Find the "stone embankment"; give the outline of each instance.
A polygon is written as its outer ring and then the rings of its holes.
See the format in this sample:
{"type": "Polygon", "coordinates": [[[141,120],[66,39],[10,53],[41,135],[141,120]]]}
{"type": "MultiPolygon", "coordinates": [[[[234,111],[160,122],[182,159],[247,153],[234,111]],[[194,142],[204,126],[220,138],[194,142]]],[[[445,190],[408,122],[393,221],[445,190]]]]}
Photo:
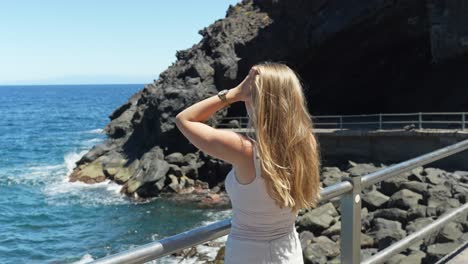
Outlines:
{"type": "MultiPolygon", "coordinates": [[[[362,201],[362,218],[361,258],[364,259],[387,247],[397,241],[427,225],[452,208],[456,208],[465,203],[468,192],[468,171],[458,171],[450,172],[428,166],[414,169],[410,172],[405,173],[371,186],[363,190],[362,201]]],[[[339,201],[333,201],[325,204],[320,207],[302,214],[297,221],[297,228],[301,231],[300,235],[306,263],[338,263],[339,257],[341,216],[340,215],[339,201]]],[[[468,240],[468,222],[465,218],[447,224],[438,232],[415,244],[408,249],[392,258],[388,263],[433,263],[456,248],[463,242],[468,240]]],[[[344,176],[364,175],[385,167],[383,163],[379,165],[349,162],[349,167],[343,171],[337,167],[325,167],[322,173],[324,187],[340,181],[344,176]]]]}
{"type": "MultiPolygon", "coordinates": [[[[458,171],[450,172],[428,166],[416,168],[411,171],[381,182],[363,190],[361,221],[362,225],[361,250],[361,259],[365,259],[395,242],[435,221],[442,214],[465,203],[468,195],[468,171],[458,171]]],[[[305,263],[315,264],[332,263],[340,263],[340,231],[341,221],[339,200],[335,199],[311,210],[300,212],[296,225],[302,245],[305,263]]],[[[466,217],[446,224],[443,228],[424,239],[414,244],[406,250],[392,257],[388,264],[428,264],[433,263],[455,249],[468,239],[468,222],[466,217]]],[[[348,165],[337,167],[323,167],[321,175],[323,187],[327,187],[341,181],[344,176],[362,176],[386,167],[384,164],[376,165],[369,163],[356,163],[349,161],[348,165]]],[[[221,263],[224,249],[219,250],[216,260],[207,260],[203,254],[196,254],[196,247],[177,254],[186,255],[199,259],[203,263],[221,263]]],[[[210,242],[205,245],[220,246],[220,244],[210,242]]]]}

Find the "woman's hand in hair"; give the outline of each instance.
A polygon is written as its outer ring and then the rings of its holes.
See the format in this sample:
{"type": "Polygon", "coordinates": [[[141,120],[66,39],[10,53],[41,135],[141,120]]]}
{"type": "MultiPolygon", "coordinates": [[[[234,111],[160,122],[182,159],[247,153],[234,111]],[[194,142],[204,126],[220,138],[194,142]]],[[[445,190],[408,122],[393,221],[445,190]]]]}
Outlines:
{"type": "Polygon", "coordinates": [[[258,72],[255,68],[251,68],[249,72],[249,73],[239,85],[234,88],[236,95],[239,101],[250,101],[252,87],[254,84],[255,77],[258,73],[258,72]]]}

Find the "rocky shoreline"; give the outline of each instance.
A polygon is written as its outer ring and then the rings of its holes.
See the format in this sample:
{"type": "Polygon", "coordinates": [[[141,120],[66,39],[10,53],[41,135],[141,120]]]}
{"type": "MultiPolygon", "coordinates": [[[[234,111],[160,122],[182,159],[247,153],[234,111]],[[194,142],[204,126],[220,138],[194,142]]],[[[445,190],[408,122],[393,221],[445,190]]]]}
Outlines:
{"type": "MultiPolygon", "coordinates": [[[[395,242],[431,223],[444,213],[465,203],[468,195],[468,171],[458,171],[450,172],[429,166],[415,168],[410,172],[402,174],[369,187],[363,190],[361,219],[362,227],[361,250],[361,260],[365,259],[395,242]]],[[[341,222],[339,200],[334,200],[309,211],[301,211],[296,222],[296,227],[299,233],[302,245],[305,263],[309,264],[340,263],[340,228],[341,222]]],[[[468,239],[468,221],[466,216],[444,226],[441,230],[414,244],[406,250],[396,255],[385,263],[392,264],[403,264],[434,263],[441,258],[455,249],[468,239]]],[[[350,160],[347,166],[335,167],[322,167],[321,180],[324,187],[340,182],[343,177],[350,176],[362,176],[388,166],[383,164],[377,165],[370,163],[355,163],[350,160]]],[[[223,263],[224,248],[222,243],[209,242],[204,244],[219,250],[217,256],[213,259],[207,259],[206,254],[198,253],[196,247],[184,250],[173,255],[197,259],[201,263],[223,263]]]]}
{"type": "MultiPolygon", "coordinates": [[[[152,160],[150,164],[143,164],[142,168],[138,171],[136,179],[131,179],[132,173],[131,168],[119,167],[114,163],[108,163],[104,162],[106,156],[102,156],[96,159],[93,163],[82,166],[78,166],[69,177],[69,182],[74,182],[79,181],[91,184],[102,182],[108,179],[122,185],[121,192],[136,202],[142,202],[155,197],[159,197],[170,200],[186,203],[190,203],[199,208],[216,208],[223,209],[230,208],[229,199],[224,189],[224,179],[227,173],[215,180],[216,184],[212,186],[206,181],[198,180],[205,177],[199,176],[198,168],[205,163],[199,160],[198,153],[189,153],[185,155],[176,152],[159,160],[152,160]],[[149,182],[150,184],[142,185],[141,182],[149,182]]],[[[99,151],[98,147],[97,146],[85,155],[94,155],[95,151],[99,151]]],[[[120,160],[119,164],[125,163],[125,160],[120,160]]],[[[159,157],[162,156],[161,152],[157,152],[159,157]]],[[[225,163],[226,171],[229,166],[225,163]]],[[[82,161],[89,158],[83,157],[82,161]]],[[[133,163],[140,163],[136,161],[133,163]]]]}

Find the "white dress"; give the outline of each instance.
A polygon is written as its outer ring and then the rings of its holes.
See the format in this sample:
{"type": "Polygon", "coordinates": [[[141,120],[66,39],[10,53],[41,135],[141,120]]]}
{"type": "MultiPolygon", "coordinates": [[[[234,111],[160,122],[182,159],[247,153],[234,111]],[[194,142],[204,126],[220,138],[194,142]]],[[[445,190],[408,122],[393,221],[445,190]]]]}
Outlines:
{"type": "Polygon", "coordinates": [[[295,228],[295,220],[298,215],[287,208],[279,208],[267,192],[266,186],[263,178],[261,175],[260,161],[256,150],[256,142],[252,139],[254,143],[254,159],[256,172],[255,179],[249,184],[241,184],[237,181],[234,167],[228,174],[225,181],[226,190],[231,200],[233,214],[231,230],[226,243],[225,256],[225,264],[266,263],[286,263],[303,264],[303,259],[302,250],[298,234],[295,228]]]}

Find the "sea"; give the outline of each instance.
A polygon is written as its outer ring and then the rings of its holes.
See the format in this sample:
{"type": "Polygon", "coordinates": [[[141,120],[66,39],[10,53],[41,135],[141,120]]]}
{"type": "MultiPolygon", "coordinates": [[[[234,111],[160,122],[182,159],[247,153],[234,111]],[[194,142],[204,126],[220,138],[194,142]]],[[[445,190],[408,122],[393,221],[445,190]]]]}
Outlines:
{"type": "MultiPolygon", "coordinates": [[[[105,140],[103,129],[110,120],[108,116],[135,93],[143,88],[143,84],[77,85],[0,86],[0,263],[87,263],[99,258],[126,250],[229,217],[231,213],[229,210],[197,209],[189,205],[172,202],[158,198],[142,203],[137,203],[120,194],[120,186],[109,181],[97,184],[72,183],[68,181],[68,176],[79,159],[93,146],[105,140]]],[[[153,263],[198,263],[198,259],[168,256],[153,263]]],[[[216,248],[202,246],[197,249],[212,259],[216,254],[216,248]]]]}

